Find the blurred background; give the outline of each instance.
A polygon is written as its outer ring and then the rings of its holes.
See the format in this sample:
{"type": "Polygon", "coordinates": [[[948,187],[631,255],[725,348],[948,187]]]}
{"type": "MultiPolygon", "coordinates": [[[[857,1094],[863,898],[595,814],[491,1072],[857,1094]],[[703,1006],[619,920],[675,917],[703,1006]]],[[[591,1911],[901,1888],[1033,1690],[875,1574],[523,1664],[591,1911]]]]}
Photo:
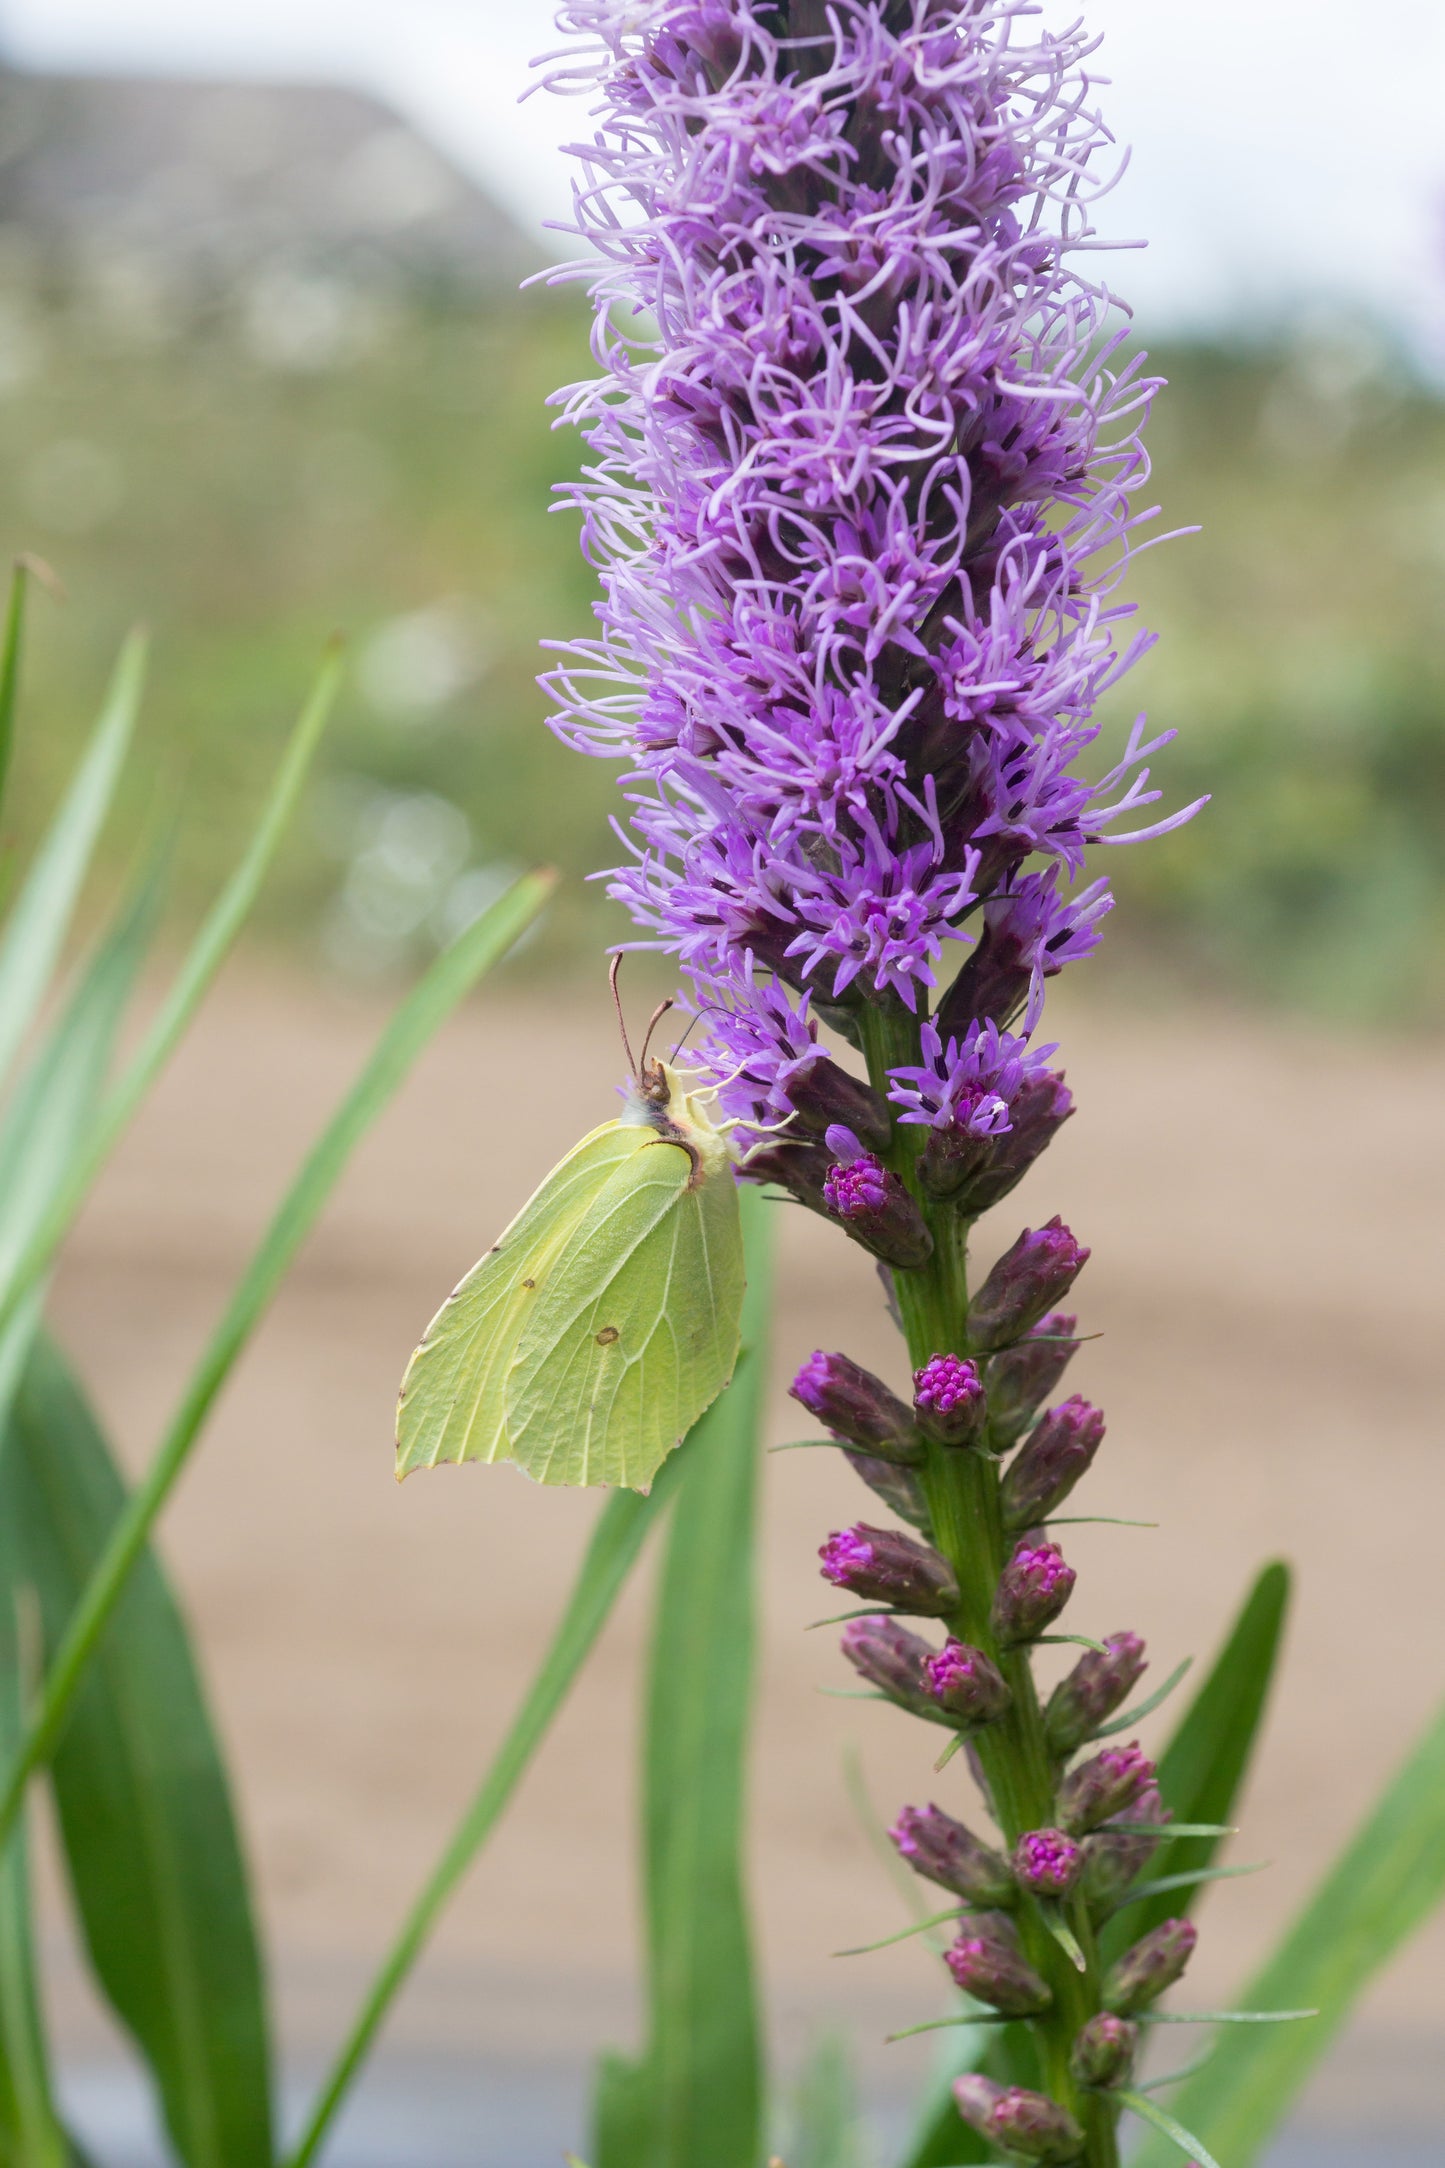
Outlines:
{"type": "MultiPolygon", "coordinates": [[[[476,1470],[392,1491],[386,1452],[394,1377],[427,1314],[533,1179],[605,1107],[618,1064],[598,961],[618,922],[587,873],[609,860],[613,772],[562,751],[544,729],[537,643],[586,625],[592,584],[548,493],[580,458],[544,401],[590,368],[579,292],[520,281],[567,255],[565,138],[585,131],[581,108],[518,95],[553,34],[538,0],[10,0],[0,11],[0,540],[53,566],[66,599],[38,605],[9,842],[33,835],[91,718],[118,635],[140,617],[156,634],[143,763],[109,843],[112,881],[182,802],[171,908],[186,922],[232,863],[321,642],[340,627],[354,658],[347,695],[255,939],[82,1225],[60,1291],[62,1325],[123,1438],[142,1454],[249,1238],[395,988],[522,866],[546,857],[569,876],[545,929],[438,1050],[376,1137],[249,1361],[168,1529],[168,1553],[198,1617],[247,1810],[293,2057],[314,2063],[496,1736],[590,1514],[476,1470]]],[[[1097,1510],[1158,1514],[1159,1536],[1088,1530],[1080,1560],[1132,1590],[1163,1669],[1212,1640],[1257,1556],[1282,1546],[1305,1575],[1300,1621],[1247,1841],[1276,1871],[1211,1909],[1209,1991],[1224,1995],[1331,1851],[1439,1691],[1440,1612],[1431,1574],[1400,1574],[1401,1522],[1437,1527],[1444,1502],[1431,1341],[1438,1341],[1445,989],[1445,22],[1430,0],[1392,10],[1388,65],[1349,0],[1221,0],[1208,27],[1140,0],[1098,0],[1110,118],[1136,154],[1100,222],[1151,246],[1112,265],[1168,387],[1150,432],[1162,526],[1201,529],[1139,559],[1132,586],[1160,643],[1126,684],[1111,733],[1140,706],[1180,735],[1157,771],[1170,801],[1213,792],[1209,812],[1174,838],[1108,859],[1122,908],[1056,1022],[1083,1110],[1020,1205],[1066,1212],[1096,1251],[1080,1385],[1107,1401],[1116,1439],[1097,1510]]],[[[575,2137],[578,2074],[595,2045],[628,2029],[631,1676],[644,1614],[630,1606],[408,2002],[349,2143],[351,2161],[529,2168],[575,2137]]],[[[856,1739],[884,1809],[925,1780],[889,1719],[820,1697],[835,1660],[815,1636],[811,1548],[855,1503],[808,1455],[773,1462],[758,1874],[782,2055],[828,2023],[850,2024],[885,2119],[912,2070],[874,2043],[933,1994],[924,1959],[888,1952],[861,1981],[826,1952],[893,1924],[893,1900],[847,1805],[839,1754],[856,1739]]],[[[1387,2097],[1393,2160],[1440,2159],[1445,1939],[1436,1931],[1382,1987],[1281,2160],[1384,2159],[1350,2134],[1387,2097]]],[[[823,1338],[889,1360],[868,1274],[787,1215],[779,1372],[823,1338]]],[[[75,2048],[77,2098],[108,2161],[148,2159],[141,2109],[71,1960],[56,1910],[57,1991],[75,2048]]]]}

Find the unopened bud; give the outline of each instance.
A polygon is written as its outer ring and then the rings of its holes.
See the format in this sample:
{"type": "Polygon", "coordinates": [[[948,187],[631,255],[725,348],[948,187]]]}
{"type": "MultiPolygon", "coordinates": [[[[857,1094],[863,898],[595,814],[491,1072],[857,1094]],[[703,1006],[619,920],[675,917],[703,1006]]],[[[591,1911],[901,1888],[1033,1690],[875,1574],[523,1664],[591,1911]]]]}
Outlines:
{"type": "Polygon", "coordinates": [[[960,1124],[950,1123],[940,1128],[930,1128],[917,1163],[918,1178],[926,1194],[938,1199],[954,1198],[990,1165],[996,1145],[1002,1140],[990,1135],[977,1134],[960,1124]]]}
{"type": "Polygon", "coordinates": [[[835,1435],[880,1458],[900,1462],[918,1462],[924,1455],[912,1411],[879,1379],[841,1353],[831,1353],[816,1350],[798,1372],[790,1388],[791,1395],[835,1435]]]}
{"type": "Polygon", "coordinates": [[[1109,1747],[1072,1769],[1061,1782],[1057,1801],[1059,1825],[1075,1836],[1095,1829],[1101,1824],[1128,1812],[1154,1782],[1157,1771],[1135,1741],[1123,1747],[1109,1747]]]}
{"type": "Polygon", "coordinates": [[[953,2081],[954,2098],[964,2122],[1000,2150],[1024,2161],[1052,2164],[1062,2168],[1079,2160],[1085,2146],[1084,2132],[1069,2112],[1045,2096],[1019,2087],[1003,2087],[980,2074],[968,2074],[953,2081]]]}
{"type": "Polygon", "coordinates": [[[826,1216],[828,1209],[824,1193],[825,1182],[834,1164],[833,1157],[821,1142],[791,1136],[750,1151],[748,1156],[747,1175],[753,1182],[774,1184],[785,1189],[809,1209],[826,1216]]]}
{"type": "Polygon", "coordinates": [[[919,1269],[933,1253],[932,1237],[916,1201],[901,1181],[872,1154],[864,1153],[846,1162],[835,1161],[823,1183],[823,1198],[827,1209],[861,1245],[897,1269],[919,1269]]]}
{"type": "Polygon", "coordinates": [[[1081,1396],[1073,1395],[1043,1416],[1003,1476],[1000,1494],[1004,1525],[1011,1532],[1036,1526],[1058,1508],[1091,1464],[1106,1431],[1102,1414],[1081,1396]]]}
{"type": "Polygon", "coordinates": [[[931,1531],[931,1517],[921,1483],[911,1469],[863,1452],[845,1449],[844,1457],[852,1469],[880,1500],[902,1519],[926,1535],[931,1531]]]}
{"type": "Polygon", "coordinates": [[[977,1367],[971,1360],[952,1354],[934,1354],[914,1375],[914,1403],[921,1425],[941,1443],[965,1446],[981,1440],[987,1420],[987,1404],[977,1367]]]}
{"type": "Polygon", "coordinates": [[[1057,1898],[1066,1895],[1078,1881],[1083,1865],[1083,1853],[1080,1844],[1059,1829],[1047,1828],[1023,1834],[1012,1853],[1013,1871],[1020,1886],[1036,1897],[1057,1898]]]}
{"type": "Polygon", "coordinates": [[[967,1827],[933,1804],[925,1809],[904,1807],[890,1835],[898,1850],[914,1871],[972,1904],[987,1907],[1001,1907],[1013,1902],[1016,1894],[1010,1867],[1001,1855],[981,1842],[967,1827]]]}
{"type": "Polygon", "coordinates": [[[820,1550],[823,1577],[867,1602],[887,1604],[899,1610],[925,1616],[944,1616],[956,1608],[959,1598],[958,1583],[949,1564],[938,1552],[902,1532],[860,1524],[831,1534],[820,1550]]]}
{"type": "Polygon", "coordinates": [[[953,1199],[958,1209],[974,1217],[1000,1202],[1019,1182],[1074,1111],[1072,1097],[1061,1075],[1044,1071],[1026,1080],[1010,1106],[1010,1129],[989,1139],[993,1149],[975,1174],[960,1181],[953,1199]]]}
{"type": "Polygon", "coordinates": [[[791,1074],[786,1083],[787,1098],[802,1127],[821,1139],[831,1127],[842,1126],[852,1131],[866,1151],[886,1151],[892,1134],[892,1115],[888,1101],[864,1080],[858,1078],[821,1053],[791,1074]]]}
{"type": "Polygon", "coordinates": [[[984,1725],[997,1719],[1011,1705],[1011,1691],[992,1661],[981,1651],[951,1638],[939,1654],[931,1656],[927,1665],[928,1687],[936,1703],[961,1725],[984,1725]]]}
{"type": "Polygon", "coordinates": [[[1026,1230],[995,1264],[970,1307],[968,1325],[972,1345],[987,1350],[1018,1340],[1069,1290],[1089,1255],[1057,1215],[1040,1230],[1026,1230]]]}
{"type": "Polygon", "coordinates": [[[1126,1816],[1130,1823],[1157,1823],[1158,1837],[1114,1828],[1105,1823],[1085,1843],[1085,1864],[1082,1888],[1090,1904],[1105,1909],[1117,1903],[1148,1864],[1160,1842],[1167,1836],[1168,1818],[1157,1785],[1151,1784],[1142,1792],[1126,1816]]]}
{"type": "Polygon", "coordinates": [[[1000,1641],[1010,1646],[1036,1640],[1062,1612],[1075,1585],[1076,1575],[1056,1545],[1026,1541],[1019,1544],[1000,1575],[993,1608],[993,1624],[1000,1641]]]}
{"type": "Polygon", "coordinates": [[[1054,1690],[1046,1707],[1045,1724],[1049,1747],[1058,1757],[1068,1756],[1094,1734],[1122,1704],[1148,1666],[1143,1640],[1133,1633],[1123,1632],[1107,1636],[1102,1649],[1088,1651],[1054,1690]]]}
{"type": "Polygon", "coordinates": [[[1197,1930],[1189,1920],[1170,1918],[1130,1948],[1107,1973],[1100,1997],[1109,2010],[1125,2017],[1148,2007],[1183,1975],[1197,1940],[1197,1930]]]}
{"type": "Polygon", "coordinates": [[[988,1915],[968,1920],[955,1943],[945,1953],[945,1961],[960,1989],[1009,2016],[1020,2017],[1036,2015],[1049,2007],[1053,1999],[1049,1987],[1018,1950],[1015,1940],[1001,1931],[1000,1922],[1006,1923],[1006,1915],[988,1915]]]}
{"type": "Polygon", "coordinates": [[[840,1640],[843,1654],[860,1674],[898,1706],[935,1721],[945,1721],[930,1688],[927,1667],[934,1653],[928,1643],[890,1617],[871,1616],[849,1621],[840,1640]]]}
{"type": "Polygon", "coordinates": [[[1088,2021],[1075,2038],[1070,2061],[1071,2074],[1083,2085],[1103,2088],[1123,2084],[1130,2076],[1138,2045],[1139,2028],[1127,2019],[1104,2011],[1088,2021]]]}
{"type": "Polygon", "coordinates": [[[1077,1317],[1059,1312],[1045,1317],[1016,1345],[990,1358],[985,1371],[992,1442],[996,1450],[1004,1450],[1019,1437],[1058,1383],[1079,1344],[1075,1336],[1077,1317]]]}

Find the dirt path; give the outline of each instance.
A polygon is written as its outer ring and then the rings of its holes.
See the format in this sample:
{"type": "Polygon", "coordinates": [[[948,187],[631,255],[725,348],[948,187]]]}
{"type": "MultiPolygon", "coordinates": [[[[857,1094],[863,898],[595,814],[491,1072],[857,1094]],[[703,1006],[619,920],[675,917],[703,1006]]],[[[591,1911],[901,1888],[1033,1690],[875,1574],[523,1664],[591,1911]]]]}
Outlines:
{"type": "MultiPolygon", "coordinates": [[[[1159,1520],[1160,1531],[1074,1530],[1080,1629],[1145,1631],[1161,1677],[1181,1655],[1209,1650],[1257,1560],[1284,1552],[1304,1576],[1292,1645],[1240,1853],[1274,1869],[1215,1896],[1198,1968],[1203,2003],[1229,1991],[1329,1855],[1445,1687],[1438,1533],[1445,1521],[1439,1375],[1445,1050],[1348,1045],[1223,1014],[1105,1015],[1062,1011],[1057,1021],[1081,1110],[1029,1189],[998,1212],[994,1245],[1057,1208],[1096,1250],[1079,1290],[1086,1325],[1104,1335],[1079,1355],[1075,1382],[1105,1405],[1111,1425],[1089,1509],[1159,1520]]],[[[198,1621],[261,1881],[292,2038],[329,2036],[365,1958],[380,1947],[474,1781],[549,1625],[595,1508],[589,1499],[541,1494],[510,1471],[447,1471],[395,1488],[388,1469],[392,1397],[404,1358],[435,1303],[562,1149],[607,1110],[618,1058],[602,1000],[567,994],[478,1003],[437,1045],[366,1148],[229,1392],[165,1529],[165,1548],[198,1621]]],[[[242,976],[220,996],[104,1185],[73,1246],[59,1294],[60,1326],[132,1459],[155,1437],[183,1373],[290,1167],[367,1047],[378,1016],[306,984],[242,976]]],[[[840,2011],[903,2022],[930,2012],[937,1983],[916,1945],[844,1966],[826,1953],[898,1925],[897,1902],[845,1804],[839,1760],[857,1740],[881,1810],[963,1780],[930,1778],[926,1740],[895,1714],[820,1693],[843,1678],[831,1636],[802,1630],[825,1610],[813,1550],[862,1503],[846,1470],[821,1453],[768,1462],[763,1713],[755,1775],[756,1878],[771,1991],[785,2020],[840,2011]]],[[[645,1608],[629,1600],[495,1846],[453,1913],[399,2036],[507,2052],[626,2032],[633,1908],[628,1813],[635,1672],[645,1608]]],[[[781,1386],[812,1346],[839,1345],[893,1373],[899,1368],[867,1260],[801,1213],[783,1209],[774,1438],[797,1434],[781,1386]]],[[[1370,2003],[1370,2024],[1445,2038],[1445,1929],[1437,1924],[1396,1967],[1370,2003]]],[[[1443,2081],[1412,2055],[1413,2074],[1445,2117],[1443,2081]]]]}

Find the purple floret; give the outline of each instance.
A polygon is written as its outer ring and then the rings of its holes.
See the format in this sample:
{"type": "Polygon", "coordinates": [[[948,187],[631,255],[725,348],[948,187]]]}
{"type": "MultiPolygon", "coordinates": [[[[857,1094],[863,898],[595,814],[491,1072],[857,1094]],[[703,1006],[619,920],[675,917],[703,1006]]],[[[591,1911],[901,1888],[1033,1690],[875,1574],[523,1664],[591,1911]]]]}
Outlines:
{"type": "Polygon", "coordinates": [[[949,1354],[940,1354],[932,1357],[914,1376],[916,1406],[946,1417],[971,1405],[981,1397],[982,1391],[976,1365],[970,1360],[949,1354]]]}
{"type": "Polygon", "coordinates": [[[828,1209],[844,1220],[858,1219],[881,1210],[889,1198],[885,1169],[874,1156],[863,1154],[846,1163],[835,1163],[824,1180],[823,1193],[828,1209]]]}

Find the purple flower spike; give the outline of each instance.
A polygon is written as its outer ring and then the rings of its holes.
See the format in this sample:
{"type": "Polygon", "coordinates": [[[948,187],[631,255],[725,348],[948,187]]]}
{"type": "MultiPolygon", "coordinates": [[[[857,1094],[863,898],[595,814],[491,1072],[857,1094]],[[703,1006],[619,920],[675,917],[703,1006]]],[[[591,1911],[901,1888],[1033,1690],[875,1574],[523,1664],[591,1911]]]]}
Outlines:
{"type": "Polygon", "coordinates": [[[1078,1319],[1071,1314],[1055,1313],[1042,1319],[1021,1342],[988,1360],[985,1373],[992,1435],[996,1449],[1003,1450],[1017,1439],[1060,1380],[1079,1344],[1074,1336],[1078,1319]]]}
{"type": "Polygon", "coordinates": [[[804,1363],[790,1386],[791,1395],[835,1435],[880,1458],[904,1464],[922,1460],[923,1450],[911,1411],[882,1381],[844,1355],[817,1350],[804,1363]]]}
{"type": "Polygon", "coordinates": [[[1165,1921],[1125,1953],[1110,1970],[1103,1983],[1102,1998],[1109,2011],[1127,2017],[1146,2008],[1182,1976],[1197,1943],[1197,1931],[1191,1922],[1179,1918],[1165,1921]]]}
{"type": "Polygon", "coordinates": [[[1014,1646],[1037,1639],[1066,1607],[1077,1577],[1057,1546],[1047,1542],[1035,1543],[1019,1543],[1000,1577],[993,1608],[993,1624],[1001,1642],[1014,1646]]]}
{"type": "Polygon", "coordinates": [[[887,1263],[897,1268],[916,1269],[926,1263],[933,1250],[932,1238],[916,1202],[900,1180],[873,1155],[865,1153],[846,1162],[834,1162],[823,1183],[823,1199],[828,1210],[844,1224],[849,1234],[887,1263]]]}
{"type": "Polygon", "coordinates": [[[1042,1229],[1025,1231],[993,1267],[973,1301],[969,1314],[969,1331],[972,1344],[987,1350],[1019,1339],[1066,1293],[1089,1256],[1056,1214],[1042,1229]]]}
{"type": "Polygon", "coordinates": [[[1134,1633],[1124,1632],[1108,1636],[1101,1651],[1089,1650],[1053,1691],[1047,1706],[1045,1720],[1049,1746],[1060,1758],[1071,1754],[1116,1713],[1147,1667],[1144,1641],[1134,1633]]]}
{"type": "Polygon", "coordinates": [[[1070,2065],[1073,2076],[1085,2086],[1103,2088],[1125,2084],[1130,2077],[1139,2042],[1139,2028],[1124,2018],[1105,2011],[1087,2021],[1075,2038],[1070,2065]]]}
{"type": "Polygon", "coordinates": [[[1073,1835],[1082,1834],[1128,1812],[1154,1783],[1156,1770],[1135,1741],[1125,1746],[1107,1748],[1079,1765],[1064,1778],[1059,1790],[1057,1806],[1059,1825],[1073,1835]]]}
{"type": "Polygon", "coordinates": [[[1104,1416],[1081,1396],[1073,1395],[1042,1418],[1007,1471],[1000,1490],[1004,1527],[1012,1532],[1034,1527],[1056,1511],[1091,1465],[1105,1434],[1104,1416]]]}
{"type": "Polygon", "coordinates": [[[966,1993],[1012,2017],[1035,2016],[1050,2007],[1053,1998],[1049,1987],[1013,1944],[995,1931],[980,1931],[981,1924],[970,1920],[954,1944],[945,1952],[945,1961],[957,1985],[966,1993]]]}
{"type": "Polygon", "coordinates": [[[843,1654],[860,1674],[898,1706],[935,1721],[945,1721],[930,1688],[927,1668],[933,1653],[928,1643],[889,1617],[871,1616],[849,1621],[840,1640],[843,1654]]]}
{"type": "Polygon", "coordinates": [[[1085,2144],[1084,2132],[1069,2112],[1042,2094],[1018,2087],[1003,2087],[980,2074],[969,2074],[954,2081],[953,2092],[961,2117],[973,2129],[1012,2158],[1064,2167],[1079,2160],[1085,2144]]]}
{"type": "Polygon", "coordinates": [[[914,1871],[974,1905],[986,1908],[1006,1907],[1016,1900],[1016,1888],[1008,1862],[998,1853],[981,1842],[967,1827],[933,1804],[925,1809],[904,1807],[890,1835],[899,1852],[914,1871]]]}
{"type": "Polygon", "coordinates": [[[926,1667],[929,1690],[937,1703],[959,1724],[980,1725],[995,1721],[1009,1707],[1012,1698],[1008,1686],[989,1658],[983,1652],[951,1638],[941,1653],[931,1657],[926,1667]]]}
{"type": "Polygon", "coordinates": [[[1012,1856],[1013,1870],[1021,1887],[1038,1897],[1057,1898],[1066,1895],[1078,1881],[1083,1865],[1082,1847],[1059,1829],[1043,1829],[1027,1833],[1019,1839],[1012,1856]]]}
{"type": "Polygon", "coordinates": [[[868,1602],[888,1604],[896,1609],[924,1616],[944,1616],[956,1607],[959,1594],[957,1582],[949,1565],[935,1550],[900,1532],[860,1524],[843,1531],[834,1532],[820,1550],[823,1577],[868,1602]]]}
{"type": "Polygon", "coordinates": [[[971,1360],[951,1354],[934,1354],[914,1375],[914,1405],[926,1429],[943,1444],[970,1445],[981,1440],[987,1422],[987,1402],[977,1367],[971,1360]]]}

